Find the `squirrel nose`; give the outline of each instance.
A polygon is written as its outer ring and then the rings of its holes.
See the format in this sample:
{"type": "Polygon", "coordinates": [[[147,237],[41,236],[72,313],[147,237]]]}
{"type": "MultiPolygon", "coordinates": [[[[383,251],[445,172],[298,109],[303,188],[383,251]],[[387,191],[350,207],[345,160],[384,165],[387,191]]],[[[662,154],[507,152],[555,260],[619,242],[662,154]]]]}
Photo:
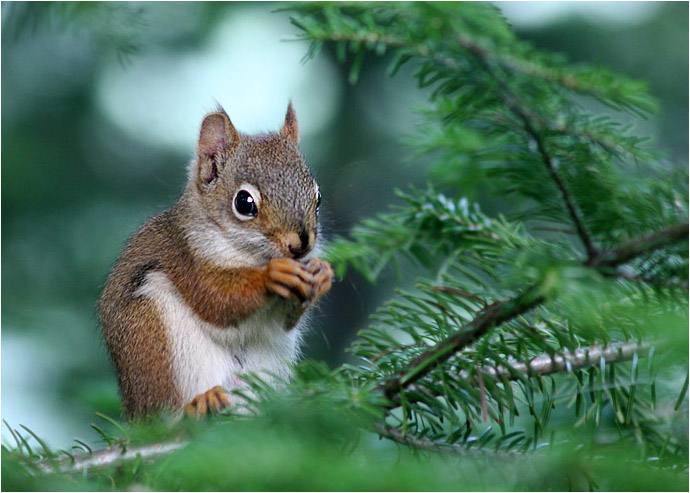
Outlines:
{"type": "Polygon", "coordinates": [[[309,233],[303,229],[299,233],[295,232],[292,232],[287,235],[286,242],[287,248],[294,258],[302,258],[311,248],[310,244],[311,242],[309,233]]]}

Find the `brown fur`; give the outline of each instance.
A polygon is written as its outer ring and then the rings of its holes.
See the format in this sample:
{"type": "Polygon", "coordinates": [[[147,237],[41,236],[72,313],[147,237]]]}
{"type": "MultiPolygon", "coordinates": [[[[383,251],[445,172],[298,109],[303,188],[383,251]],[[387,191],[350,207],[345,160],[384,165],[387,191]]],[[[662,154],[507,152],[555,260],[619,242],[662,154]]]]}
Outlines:
{"type": "Polygon", "coordinates": [[[134,297],[149,270],[161,268],[165,252],[169,227],[168,213],[164,213],[147,222],[134,236],[115,265],[102,294],[100,302],[100,316],[106,344],[113,358],[125,407],[130,416],[152,414],[164,408],[174,408],[183,404],[175,387],[172,369],[170,350],[165,334],[165,330],[155,308],[150,300],[134,297]]]}
{"type": "MultiPolygon", "coordinates": [[[[316,188],[297,146],[299,135],[296,117],[290,104],[281,133],[254,137],[240,136],[223,110],[205,117],[200,133],[197,164],[192,169],[187,189],[175,206],[146,222],[131,239],[111,272],[100,300],[100,313],[106,344],[113,358],[126,411],[129,416],[143,416],[163,409],[176,410],[185,406],[176,387],[171,351],[162,319],[152,301],[136,294],[150,272],[164,272],[188,306],[203,320],[227,331],[277,296],[290,300],[292,309],[286,311],[285,327],[289,330],[297,323],[305,309],[330,288],[332,271],[326,262],[315,258],[305,263],[296,260],[312,249],[316,240],[316,188]],[[249,265],[240,267],[224,266],[221,259],[198,250],[189,242],[189,231],[203,231],[209,227],[229,236],[227,241],[246,255],[249,265]],[[227,211],[241,183],[250,183],[261,188],[261,200],[258,217],[242,223],[227,211]],[[242,231],[260,231],[262,240],[239,239],[242,231]],[[306,250],[295,253],[304,238],[306,250]]],[[[228,405],[221,388],[214,388],[198,396],[186,409],[215,409],[228,405]]]]}
{"type": "Polygon", "coordinates": [[[260,307],[266,304],[269,295],[266,285],[266,268],[256,268],[224,269],[212,265],[203,259],[194,256],[179,234],[171,242],[170,248],[163,252],[162,263],[169,277],[186,302],[202,320],[220,327],[225,327],[235,324],[260,307]]]}

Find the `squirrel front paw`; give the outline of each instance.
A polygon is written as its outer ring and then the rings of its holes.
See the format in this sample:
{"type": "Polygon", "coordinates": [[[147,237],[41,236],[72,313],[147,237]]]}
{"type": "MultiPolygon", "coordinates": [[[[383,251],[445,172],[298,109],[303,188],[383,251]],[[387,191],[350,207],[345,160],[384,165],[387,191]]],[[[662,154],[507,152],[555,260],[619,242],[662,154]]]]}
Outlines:
{"type": "Polygon", "coordinates": [[[334,273],[329,263],[321,259],[313,258],[308,261],[305,266],[308,272],[310,272],[313,276],[314,295],[313,298],[314,301],[330,290],[332,283],[334,273]]]}
{"type": "Polygon", "coordinates": [[[305,263],[289,258],[274,258],[269,261],[267,268],[267,288],[271,291],[286,299],[292,299],[304,304],[313,303],[330,289],[333,275],[333,271],[329,263],[319,259],[312,259],[305,263]]]}
{"type": "Polygon", "coordinates": [[[190,402],[186,404],[184,410],[185,414],[194,417],[201,417],[207,414],[216,414],[221,410],[230,406],[231,402],[230,398],[221,386],[216,386],[211,389],[194,397],[190,402]]]}

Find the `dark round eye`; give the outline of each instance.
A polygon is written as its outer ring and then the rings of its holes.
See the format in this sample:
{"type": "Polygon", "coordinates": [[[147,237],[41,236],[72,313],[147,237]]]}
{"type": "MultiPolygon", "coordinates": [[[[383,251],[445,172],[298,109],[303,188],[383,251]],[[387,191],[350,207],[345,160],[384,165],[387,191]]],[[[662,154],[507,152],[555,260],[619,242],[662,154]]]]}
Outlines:
{"type": "Polygon", "coordinates": [[[244,190],[240,190],[235,197],[234,202],[234,207],[237,213],[242,216],[249,218],[257,216],[258,212],[258,208],[256,202],[254,198],[248,191],[244,190]]]}
{"type": "Polygon", "coordinates": [[[318,213],[321,204],[322,198],[321,194],[322,193],[318,192],[316,204],[316,210],[318,213]]]}

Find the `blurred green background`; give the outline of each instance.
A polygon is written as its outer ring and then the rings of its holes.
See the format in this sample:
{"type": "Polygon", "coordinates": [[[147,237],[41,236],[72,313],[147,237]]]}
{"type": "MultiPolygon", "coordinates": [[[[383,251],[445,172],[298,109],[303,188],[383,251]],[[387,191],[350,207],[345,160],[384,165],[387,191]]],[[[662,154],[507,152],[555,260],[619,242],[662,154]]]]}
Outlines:
{"type": "MultiPolygon", "coordinates": [[[[2,415],[12,426],[27,425],[55,446],[67,446],[73,436],[96,442],[87,425],[96,410],[119,416],[116,381],[99,334],[95,305],[111,264],[138,225],[176,200],[184,184],[186,166],[193,154],[200,119],[217,102],[223,105],[238,129],[247,133],[278,129],[290,97],[294,101],[302,131],[302,148],[322,189],[325,236],[346,232],[355,221],[384,210],[394,199],[393,190],[408,183],[423,184],[426,163],[401,143],[414,131],[418,116],[409,108],[423,105],[424,95],[404,72],[392,80],[385,77],[387,59],[366,59],[358,85],[347,84],[347,68],[337,65],[334,53],[324,50],[314,62],[300,64],[308,45],[294,41],[297,32],[280,4],[264,3],[2,3],[2,415]]],[[[649,83],[651,92],[661,101],[662,111],[636,131],[654,138],[674,164],[688,166],[688,3],[640,2],[496,2],[521,36],[543,48],[564,53],[570,60],[600,64],[649,83]]],[[[347,359],[343,350],[398,280],[392,273],[375,288],[353,273],[347,273],[315,313],[304,356],[326,361],[332,366],[347,359]]],[[[462,191],[479,198],[486,212],[501,210],[501,198],[488,199],[479,191],[462,191]]]]}

